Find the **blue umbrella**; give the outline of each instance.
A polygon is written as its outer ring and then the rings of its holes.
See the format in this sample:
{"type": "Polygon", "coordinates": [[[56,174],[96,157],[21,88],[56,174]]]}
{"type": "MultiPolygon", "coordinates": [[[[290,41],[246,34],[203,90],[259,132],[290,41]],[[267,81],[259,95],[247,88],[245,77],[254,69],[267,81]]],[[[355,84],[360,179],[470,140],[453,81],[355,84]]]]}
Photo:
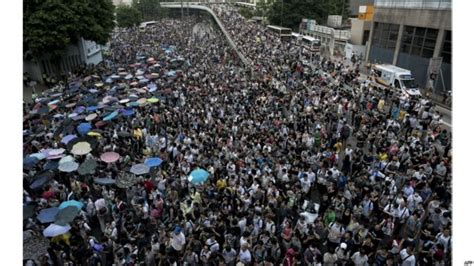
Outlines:
{"type": "Polygon", "coordinates": [[[82,106],[78,106],[74,111],[74,113],[80,114],[81,113],[85,111],[86,109],[86,107],[82,106]]]}
{"type": "Polygon", "coordinates": [[[85,135],[90,131],[92,127],[90,123],[82,123],[77,126],[77,130],[81,135],[85,135]]]}
{"type": "Polygon", "coordinates": [[[205,182],[208,178],[209,174],[206,170],[199,168],[194,170],[193,170],[188,178],[189,181],[194,184],[200,184],[205,182]]]}
{"type": "Polygon", "coordinates": [[[96,178],[95,177],[94,182],[101,185],[109,185],[114,184],[116,183],[115,179],[109,178],[96,178]]]}
{"type": "Polygon", "coordinates": [[[44,166],[43,165],[43,170],[54,170],[58,168],[59,167],[59,163],[58,161],[48,160],[44,166]]]}
{"type": "Polygon", "coordinates": [[[54,176],[54,173],[50,171],[46,171],[39,174],[34,177],[34,181],[30,184],[30,188],[34,190],[38,189],[43,187],[43,185],[50,181],[54,176]]]}
{"type": "Polygon", "coordinates": [[[150,169],[150,167],[148,165],[144,164],[136,164],[131,167],[130,172],[136,175],[140,175],[149,173],[150,169]]]}
{"type": "Polygon", "coordinates": [[[54,207],[50,208],[41,210],[37,217],[36,218],[42,223],[49,223],[54,222],[55,218],[55,217],[59,211],[60,210],[56,207],[54,207]]]}
{"type": "Polygon", "coordinates": [[[67,144],[67,143],[73,139],[77,138],[77,135],[71,134],[69,135],[68,135],[62,138],[61,143],[67,144]]]}
{"type": "Polygon", "coordinates": [[[90,106],[86,108],[86,111],[89,112],[93,112],[97,110],[98,109],[97,106],[90,106]]]}
{"type": "Polygon", "coordinates": [[[159,157],[154,157],[152,158],[147,158],[144,163],[145,164],[151,168],[152,167],[156,167],[160,165],[161,165],[162,161],[159,157]]]}
{"type": "Polygon", "coordinates": [[[116,117],[118,115],[118,111],[115,111],[111,113],[104,118],[103,121],[109,121],[116,117]]]}
{"type": "Polygon", "coordinates": [[[134,110],[132,109],[123,109],[122,114],[124,116],[130,116],[134,115],[134,110]]]}
{"type": "Polygon", "coordinates": [[[37,162],[38,164],[39,160],[37,157],[33,156],[28,156],[24,158],[23,163],[24,167],[27,169],[33,167],[37,162]]]}
{"type": "Polygon", "coordinates": [[[79,209],[82,209],[83,205],[84,204],[80,202],[75,200],[70,200],[68,201],[62,202],[59,206],[59,210],[63,209],[70,206],[73,206],[79,209]]]}

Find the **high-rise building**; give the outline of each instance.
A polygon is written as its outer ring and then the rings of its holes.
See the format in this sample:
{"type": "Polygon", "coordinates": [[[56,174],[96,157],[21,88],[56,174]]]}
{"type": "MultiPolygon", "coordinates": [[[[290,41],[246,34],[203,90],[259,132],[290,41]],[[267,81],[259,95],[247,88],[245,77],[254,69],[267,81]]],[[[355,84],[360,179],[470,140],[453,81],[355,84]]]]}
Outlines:
{"type": "Polygon", "coordinates": [[[375,0],[374,7],[374,15],[369,38],[367,58],[370,62],[385,63],[396,65],[411,70],[420,87],[425,88],[430,78],[434,78],[434,85],[437,91],[451,90],[451,43],[452,29],[451,0],[375,0]]]}

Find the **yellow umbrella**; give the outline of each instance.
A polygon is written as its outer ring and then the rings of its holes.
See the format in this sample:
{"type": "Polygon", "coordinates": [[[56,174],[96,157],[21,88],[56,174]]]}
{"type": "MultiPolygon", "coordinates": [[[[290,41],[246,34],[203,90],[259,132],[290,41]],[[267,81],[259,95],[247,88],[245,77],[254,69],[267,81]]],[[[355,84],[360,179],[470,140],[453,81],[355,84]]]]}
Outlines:
{"type": "Polygon", "coordinates": [[[77,155],[83,155],[88,154],[91,150],[92,152],[91,145],[87,142],[77,142],[72,148],[71,153],[77,155]]]}
{"type": "Polygon", "coordinates": [[[96,132],[90,131],[92,132],[88,132],[87,135],[95,137],[101,137],[101,134],[96,132]]]}
{"type": "Polygon", "coordinates": [[[147,101],[151,103],[155,103],[159,101],[160,100],[154,97],[151,98],[147,99],[147,101]]]}
{"type": "Polygon", "coordinates": [[[98,87],[98,88],[103,86],[103,83],[96,83],[95,86],[98,87]]]}

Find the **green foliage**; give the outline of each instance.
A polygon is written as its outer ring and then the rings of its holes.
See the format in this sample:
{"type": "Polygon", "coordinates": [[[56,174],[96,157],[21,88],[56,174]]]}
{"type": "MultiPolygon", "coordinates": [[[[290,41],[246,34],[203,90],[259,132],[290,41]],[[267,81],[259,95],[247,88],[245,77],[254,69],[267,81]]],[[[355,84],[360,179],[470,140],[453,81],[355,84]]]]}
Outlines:
{"type": "Polygon", "coordinates": [[[115,26],[114,19],[114,6],[110,0],[24,0],[23,25],[23,36],[24,52],[29,52],[34,57],[39,57],[45,54],[49,54],[54,58],[61,56],[68,45],[76,43],[81,37],[88,40],[94,41],[100,44],[105,44],[109,38],[111,32],[115,26]]]}
{"type": "Polygon", "coordinates": [[[241,15],[247,19],[249,19],[253,17],[254,15],[254,11],[247,7],[241,7],[239,11],[240,15],[241,15]]]}
{"type": "Polygon", "coordinates": [[[132,7],[124,5],[121,5],[116,8],[116,16],[117,22],[119,27],[130,27],[135,26],[139,24],[141,20],[141,13],[134,7],[132,7]]]}
{"type": "Polygon", "coordinates": [[[297,30],[303,18],[314,19],[316,20],[318,24],[325,24],[327,20],[327,15],[343,15],[343,19],[347,18],[349,13],[349,0],[274,0],[268,11],[268,18],[271,24],[280,25],[297,30]]]}
{"type": "Polygon", "coordinates": [[[149,21],[156,20],[166,15],[166,13],[165,8],[161,8],[159,0],[133,0],[132,5],[132,7],[136,8],[140,13],[141,15],[142,21],[149,21]]]}

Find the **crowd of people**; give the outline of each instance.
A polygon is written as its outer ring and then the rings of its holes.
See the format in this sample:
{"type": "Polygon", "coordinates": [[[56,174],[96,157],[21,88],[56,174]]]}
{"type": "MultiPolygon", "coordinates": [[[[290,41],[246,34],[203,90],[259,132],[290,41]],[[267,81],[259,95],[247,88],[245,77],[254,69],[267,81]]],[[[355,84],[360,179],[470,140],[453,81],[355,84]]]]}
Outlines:
{"type": "Polygon", "coordinates": [[[166,18],[141,30],[137,28],[121,29],[112,36],[109,53],[102,64],[82,69],[48,93],[39,96],[34,104],[24,105],[24,262],[28,265],[423,265],[449,265],[451,253],[451,135],[440,123],[441,116],[429,100],[406,97],[389,88],[382,90],[359,78],[358,66],[311,56],[311,67],[302,63],[307,56],[292,41],[284,41],[261,25],[247,21],[231,6],[214,4],[213,9],[243,54],[252,64],[244,65],[215,25],[205,17],[194,15],[180,19],[166,18]],[[201,183],[190,182],[190,173],[199,167],[209,173],[208,179],[201,183]],[[157,156],[162,163],[139,173],[133,171],[135,166],[157,156]],[[72,203],[78,211],[65,222],[63,216],[72,203]],[[112,162],[105,161],[103,153],[115,153],[121,156],[112,162]],[[76,145],[86,141],[91,148],[79,154],[76,145]],[[46,220],[43,215],[52,208],[59,213],[46,220]],[[85,164],[95,166],[86,171],[80,171],[85,164]]]}

